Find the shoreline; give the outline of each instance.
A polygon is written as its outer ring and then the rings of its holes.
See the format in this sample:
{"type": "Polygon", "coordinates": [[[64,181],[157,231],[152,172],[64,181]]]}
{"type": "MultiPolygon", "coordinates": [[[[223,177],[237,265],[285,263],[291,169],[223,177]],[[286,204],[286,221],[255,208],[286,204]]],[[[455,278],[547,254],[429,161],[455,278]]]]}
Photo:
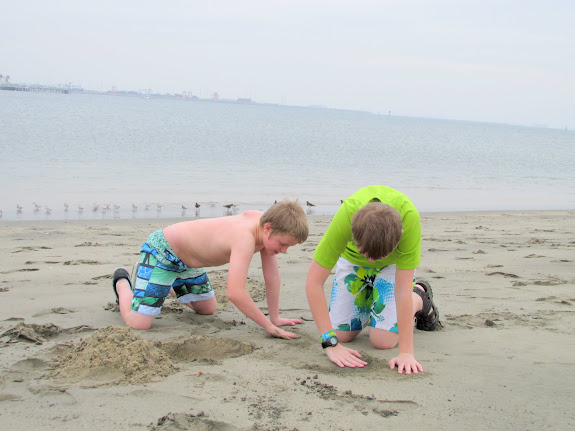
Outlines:
{"type": "MultiPolygon", "coordinates": [[[[334,430],[416,427],[437,425],[447,431],[467,430],[471,422],[483,429],[567,429],[575,420],[570,401],[575,395],[575,304],[573,264],[575,260],[575,210],[422,212],[422,262],[415,275],[431,282],[444,329],[430,333],[414,330],[415,355],[426,372],[411,376],[399,375],[386,366],[397,350],[374,350],[366,333],[348,345],[360,352],[369,365],[363,369],[341,369],[330,363],[318,343],[318,336],[305,295],[305,278],[316,246],[332,217],[309,215],[310,235],[307,241],[278,256],[282,283],[280,306],[282,316],[302,319],[305,323],[292,329],[302,337],[291,341],[273,339],[230,304],[225,295],[226,266],[206,269],[218,296],[218,309],[213,316],[200,316],[168,300],[149,332],[125,330],[114,301],[110,278],[116,266],[130,267],[137,260],[140,245],[151,231],[175,221],[171,218],[92,220],[18,220],[1,223],[0,258],[3,262],[0,300],[0,423],[7,429],[39,429],[65,431],[87,428],[96,430],[121,429],[189,429],[249,430],[262,429],[312,431],[329,425],[334,430]]],[[[262,310],[267,311],[261,265],[257,256],[252,260],[246,288],[262,310]]],[[[328,280],[324,289],[328,298],[331,286],[328,280]]]]}
{"type": "MultiPolygon", "coordinates": [[[[247,210],[256,210],[265,211],[268,207],[260,206],[249,207],[245,206],[233,211],[226,210],[225,208],[218,208],[205,215],[201,211],[187,210],[185,212],[179,211],[172,211],[170,215],[152,210],[145,212],[143,216],[131,215],[127,212],[123,216],[114,216],[113,212],[103,215],[99,212],[87,211],[83,215],[67,218],[47,216],[43,214],[36,214],[31,218],[9,218],[4,215],[0,220],[0,225],[3,223],[24,223],[29,222],[38,223],[49,222],[54,223],[65,222],[103,222],[105,223],[119,221],[129,222],[134,221],[164,221],[166,225],[176,223],[179,221],[207,218],[221,217],[231,215],[238,214],[247,210]]],[[[454,215],[487,214],[520,213],[542,213],[546,212],[553,213],[563,212],[575,214],[575,209],[565,208],[559,209],[512,209],[504,210],[496,209],[474,210],[445,210],[419,211],[420,216],[445,214],[454,215]]],[[[323,209],[320,205],[320,209],[312,208],[314,209],[307,208],[306,213],[308,219],[327,218],[332,218],[339,207],[334,206],[327,210],[323,209]]]]}

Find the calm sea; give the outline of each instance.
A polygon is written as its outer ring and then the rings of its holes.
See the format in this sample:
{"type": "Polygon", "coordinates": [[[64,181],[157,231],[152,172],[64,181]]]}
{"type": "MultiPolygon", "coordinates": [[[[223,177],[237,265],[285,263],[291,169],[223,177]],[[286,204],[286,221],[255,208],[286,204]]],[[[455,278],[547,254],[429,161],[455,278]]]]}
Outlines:
{"type": "Polygon", "coordinates": [[[223,205],[235,203],[237,212],[247,209],[265,209],[276,200],[298,198],[304,205],[308,200],[316,205],[308,210],[313,214],[333,214],[341,200],[362,186],[384,183],[409,195],[421,211],[445,211],[531,209],[575,209],[575,131],[522,127],[509,125],[386,116],[360,112],[322,109],[120,97],[102,95],[22,93],[0,91],[0,167],[2,220],[220,216],[230,213],[223,205]],[[42,207],[35,211],[34,202],[42,207]]]}

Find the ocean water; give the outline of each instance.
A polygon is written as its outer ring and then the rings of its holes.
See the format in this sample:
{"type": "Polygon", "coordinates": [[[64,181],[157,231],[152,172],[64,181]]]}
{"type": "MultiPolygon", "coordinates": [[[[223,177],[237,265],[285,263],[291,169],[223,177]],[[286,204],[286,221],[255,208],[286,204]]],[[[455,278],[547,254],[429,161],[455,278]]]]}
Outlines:
{"type": "Polygon", "coordinates": [[[0,91],[0,168],[2,221],[17,220],[153,217],[209,217],[230,214],[225,204],[235,204],[234,212],[250,209],[265,209],[276,200],[287,198],[316,204],[306,209],[312,214],[334,214],[342,200],[362,186],[382,183],[409,195],[421,212],[438,211],[559,209],[575,209],[575,131],[495,124],[376,115],[364,112],[265,105],[120,97],[107,95],[20,93],[0,91]]]}

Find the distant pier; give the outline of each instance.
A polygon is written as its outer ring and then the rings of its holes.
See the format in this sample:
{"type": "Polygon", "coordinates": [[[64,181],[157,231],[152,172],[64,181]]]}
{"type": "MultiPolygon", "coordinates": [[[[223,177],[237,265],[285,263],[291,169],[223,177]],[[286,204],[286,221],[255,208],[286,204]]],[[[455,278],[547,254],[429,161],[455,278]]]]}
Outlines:
{"type": "Polygon", "coordinates": [[[66,88],[47,86],[39,85],[35,85],[27,86],[29,85],[7,84],[0,85],[0,90],[10,91],[29,92],[54,93],[66,94],[70,94],[70,89],[66,88]]]}

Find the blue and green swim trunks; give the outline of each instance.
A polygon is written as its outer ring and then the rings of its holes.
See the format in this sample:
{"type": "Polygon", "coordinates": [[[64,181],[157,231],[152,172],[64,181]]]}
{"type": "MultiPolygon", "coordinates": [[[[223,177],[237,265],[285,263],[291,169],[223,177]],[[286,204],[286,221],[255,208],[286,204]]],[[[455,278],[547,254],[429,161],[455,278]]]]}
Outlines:
{"type": "Polygon", "coordinates": [[[169,245],[163,234],[162,230],[158,230],[150,235],[141,247],[140,260],[135,269],[134,286],[134,292],[131,309],[139,313],[150,316],[156,316],[160,314],[165,299],[173,287],[179,302],[183,304],[205,300],[216,296],[204,268],[192,268],[185,265],[176,255],[169,245]]]}

